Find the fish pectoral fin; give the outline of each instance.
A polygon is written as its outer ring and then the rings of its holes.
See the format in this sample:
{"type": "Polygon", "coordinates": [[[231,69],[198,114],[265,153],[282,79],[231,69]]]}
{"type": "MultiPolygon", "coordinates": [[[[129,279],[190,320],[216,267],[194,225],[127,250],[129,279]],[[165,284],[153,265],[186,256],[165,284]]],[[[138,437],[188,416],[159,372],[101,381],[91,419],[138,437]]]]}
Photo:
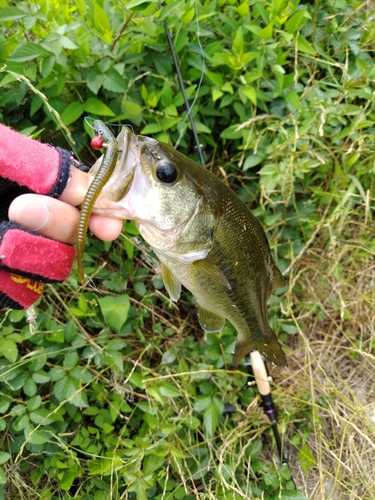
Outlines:
{"type": "Polygon", "coordinates": [[[284,287],[287,285],[287,281],[286,280],[281,273],[281,272],[275,265],[274,268],[274,274],[273,289],[276,289],[284,287]]]}
{"type": "Polygon", "coordinates": [[[173,301],[177,301],[180,297],[181,291],[181,284],[173,274],[168,267],[161,263],[161,272],[165,287],[168,292],[170,297],[173,301]]]}
{"type": "Polygon", "coordinates": [[[209,277],[225,286],[227,289],[231,290],[231,286],[228,280],[224,274],[217,265],[211,262],[207,259],[201,259],[193,262],[192,265],[198,268],[209,277]]]}
{"type": "Polygon", "coordinates": [[[204,308],[198,304],[198,314],[199,322],[202,328],[207,332],[217,332],[221,331],[224,326],[225,322],[225,318],[222,317],[211,311],[204,308]]]}

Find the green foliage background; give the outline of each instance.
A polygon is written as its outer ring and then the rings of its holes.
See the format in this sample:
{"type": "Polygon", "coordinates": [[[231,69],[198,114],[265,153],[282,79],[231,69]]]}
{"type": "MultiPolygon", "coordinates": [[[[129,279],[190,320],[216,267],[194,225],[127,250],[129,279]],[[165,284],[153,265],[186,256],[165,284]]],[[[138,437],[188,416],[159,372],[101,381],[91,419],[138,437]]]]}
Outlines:
{"type": "MultiPolygon", "coordinates": [[[[298,316],[327,320],[329,313],[308,298],[308,283],[301,284],[301,263],[313,244],[317,249],[306,265],[309,269],[328,266],[327,275],[348,283],[347,262],[368,262],[375,254],[372,220],[374,175],[375,3],[354,0],[300,1],[177,0],[159,7],[157,2],[97,0],[14,2],[0,1],[0,106],[2,122],[32,137],[70,149],[89,165],[96,159],[89,147],[90,131],[83,118],[87,115],[113,123],[132,123],[135,131],[175,145],[179,141],[181,150],[197,160],[192,136],[163,26],[165,20],[170,29],[208,166],[228,183],[252,209],[267,230],[278,265],[289,276],[291,287],[286,296],[274,295],[270,305],[270,320],[291,356],[298,344],[295,336],[306,326],[298,316]],[[319,261],[318,255],[334,240],[338,246],[349,240],[358,242],[344,260],[319,261]]],[[[275,450],[266,425],[257,409],[256,390],[246,386],[246,366],[235,372],[228,371],[236,335],[230,324],[219,335],[209,334],[204,342],[195,318],[194,301],[189,294],[184,295],[179,313],[165,295],[155,259],[144,247],[133,224],[126,222],[122,236],[112,245],[91,239],[84,266],[97,288],[79,286],[75,272],[63,285],[49,288],[30,319],[22,311],[1,312],[0,375],[0,416],[1,442],[0,499],[169,499],[305,498],[309,491],[305,484],[295,492],[287,469],[272,461],[275,450]],[[236,405],[237,414],[223,414],[225,403],[236,405]]],[[[319,461],[308,445],[314,424],[311,387],[290,399],[276,386],[282,430],[292,456],[307,474],[319,461]]],[[[369,337],[351,337],[346,354],[354,359],[362,347],[372,354],[375,343],[373,330],[369,337]]],[[[323,296],[336,303],[327,283],[318,284],[323,296]]]]}

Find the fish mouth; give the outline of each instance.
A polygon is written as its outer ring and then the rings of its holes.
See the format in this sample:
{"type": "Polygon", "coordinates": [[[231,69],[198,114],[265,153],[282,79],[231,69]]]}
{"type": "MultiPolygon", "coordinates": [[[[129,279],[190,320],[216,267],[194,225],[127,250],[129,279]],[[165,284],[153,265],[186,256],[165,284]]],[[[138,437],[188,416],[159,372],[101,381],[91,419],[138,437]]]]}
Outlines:
{"type": "MultiPolygon", "coordinates": [[[[129,191],[131,187],[134,176],[135,169],[139,162],[140,154],[138,137],[130,131],[127,127],[123,127],[117,138],[118,148],[118,155],[115,168],[110,178],[103,188],[94,205],[92,213],[115,218],[126,219],[130,218],[129,212],[120,203],[129,191]]],[[[89,173],[91,177],[90,184],[101,167],[105,154],[94,164],[89,173]]]]}

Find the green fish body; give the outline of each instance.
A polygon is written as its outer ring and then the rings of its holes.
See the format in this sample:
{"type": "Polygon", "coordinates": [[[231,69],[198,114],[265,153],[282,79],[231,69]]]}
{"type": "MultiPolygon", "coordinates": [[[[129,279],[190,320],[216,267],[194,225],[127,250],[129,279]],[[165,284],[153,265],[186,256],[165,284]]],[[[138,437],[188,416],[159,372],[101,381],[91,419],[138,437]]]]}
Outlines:
{"type": "Polygon", "coordinates": [[[118,138],[119,156],[114,172],[98,198],[93,211],[98,214],[135,220],[140,233],[153,249],[160,260],[162,276],[167,290],[172,300],[177,301],[181,292],[181,283],[196,297],[200,324],[205,331],[216,332],[223,328],[225,319],[229,320],[237,330],[238,336],[233,361],[235,367],[242,358],[252,350],[257,350],[273,364],[280,365],[285,363],[285,356],[268,322],[267,303],[273,288],[285,286],[285,281],[272,258],[268,242],[262,226],[238,196],[216,176],[169,146],[147,137],[133,135],[128,129],[123,129],[118,138]]]}

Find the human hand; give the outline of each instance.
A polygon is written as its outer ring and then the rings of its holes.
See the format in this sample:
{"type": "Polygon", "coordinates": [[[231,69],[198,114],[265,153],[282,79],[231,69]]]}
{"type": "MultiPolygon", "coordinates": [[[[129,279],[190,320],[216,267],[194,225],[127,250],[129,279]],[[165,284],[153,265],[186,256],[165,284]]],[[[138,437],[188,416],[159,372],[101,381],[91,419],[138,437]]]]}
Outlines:
{"type": "MultiPolygon", "coordinates": [[[[9,208],[9,219],[18,223],[24,227],[52,239],[69,244],[75,244],[77,236],[77,229],[80,213],[76,206],[81,205],[89,185],[89,175],[71,166],[70,171],[70,178],[64,190],[58,199],[36,194],[27,194],[21,195],[14,199],[9,208]]],[[[90,219],[89,227],[93,234],[104,241],[112,241],[119,236],[123,224],[122,220],[100,216],[93,214],[90,219]]]]}
{"type": "MultiPolygon", "coordinates": [[[[74,261],[75,251],[71,244],[75,243],[79,212],[76,206],[81,204],[89,184],[89,175],[75,168],[81,166],[66,151],[31,140],[5,127],[0,125],[2,137],[0,145],[0,307],[27,308],[38,299],[43,289],[43,282],[55,282],[67,279],[74,261]]],[[[109,241],[117,237],[121,230],[122,221],[92,215],[89,228],[101,239],[109,241]]]]}

